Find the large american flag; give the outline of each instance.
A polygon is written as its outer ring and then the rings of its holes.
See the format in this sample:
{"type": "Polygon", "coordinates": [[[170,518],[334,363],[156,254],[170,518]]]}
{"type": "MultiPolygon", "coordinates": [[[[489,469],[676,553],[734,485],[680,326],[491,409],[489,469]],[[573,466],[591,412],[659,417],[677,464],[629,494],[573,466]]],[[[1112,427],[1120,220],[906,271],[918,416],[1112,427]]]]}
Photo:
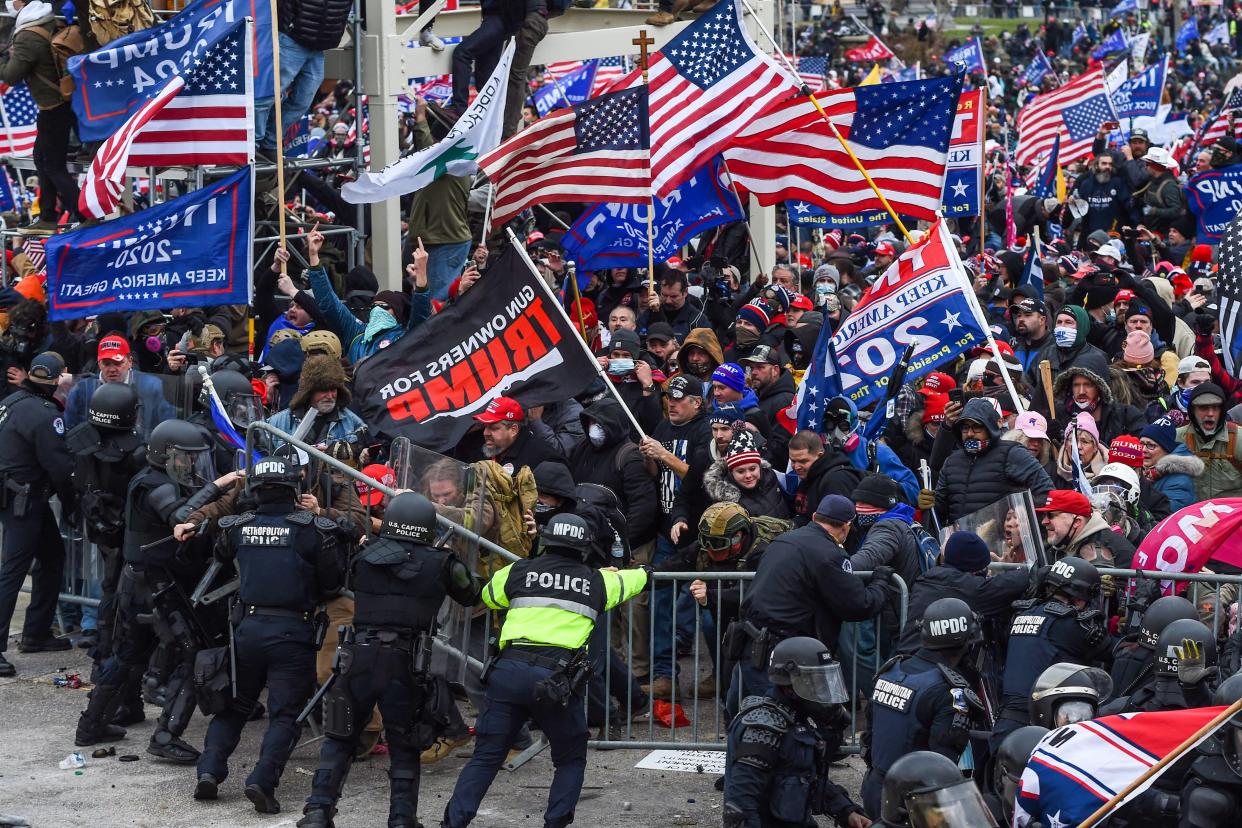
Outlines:
{"type": "MultiPolygon", "coordinates": [[[[1219,114],[1205,129],[1199,141],[1199,147],[1206,147],[1229,134],[1229,114],[1233,111],[1242,109],[1242,87],[1238,87],[1232,91],[1229,98],[1221,108],[1219,114]]],[[[1242,128],[1242,119],[1239,119],[1235,128],[1235,132],[1242,128]]]]}
{"type": "Polygon", "coordinates": [[[742,129],[795,92],[799,84],[771,58],[759,51],[742,22],[740,0],[721,0],[708,12],[702,15],[650,59],[649,81],[651,132],[651,176],[655,197],[665,197],[696,173],[742,129]]]}
{"type": "Polygon", "coordinates": [[[146,102],[100,147],[93,160],[80,193],[79,210],[89,218],[104,218],[117,207],[127,166],[242,165],[250,163],[253,129],[249,40],[246,34],[247,24],[240,24],[195,62],[190,73],[174,75],[155,96],[146,102]]]}
{"type": "Polygon", "coordinates": [[[1219,328],[1222,341],[1222,358],[1229,375],[1237,377],[1242,366],[1242,288],[1242,215],[1230,221],[1221,239],[1218,255],[1217,287],[1219,306],[1219,328]]]}
{"type": "Polygon", "coordinates": [[[1029,166],[1036,163],[1040,157],[1050,152],[1056,135],[1061,137],[1060,164],[1065,165],[1090,155],[1093,140],[1101,124],[1113,118],[1111,104],[1105,84],[1105,74],[1101,66],[1076,77],[1056,90],[1033,97],[1020,111],[1017,120],[1019,139],[1015,156],[1020,165],[1029,166]]]}
{"type": "Polygon", "coordinates": [[[14,86],[5,88],[0,101],[3,107],[4,120],[0,125],[0,155],[9,155],[23,157],[31,155],[36,134],[36,125],[38,110],[26,83],[22,82],[14,86]]]}
{"type": "Polygon", "coordinates": [[[561,201],[625,203],[650,203],[651,194],[647,89],[640,87],[610,93],[542,118],[479,159],[479,165],[494,185],[493,225],[500,226],[533,204],[561,201]]]}
{"type": "MultiPolygon", "coordinates": [[[[950,77],[827,91],[815,96],[897,213],[916,218],[933,220],[940,205],[948,151],[961,85],[960,78],[950,77]]],[[[851,214],[884,208],[835,136],[808,100],[795,97],[746,127],[724,154],[732,177],[766,206],[782,200],[808,201],[833,214],[851,214]]]]}

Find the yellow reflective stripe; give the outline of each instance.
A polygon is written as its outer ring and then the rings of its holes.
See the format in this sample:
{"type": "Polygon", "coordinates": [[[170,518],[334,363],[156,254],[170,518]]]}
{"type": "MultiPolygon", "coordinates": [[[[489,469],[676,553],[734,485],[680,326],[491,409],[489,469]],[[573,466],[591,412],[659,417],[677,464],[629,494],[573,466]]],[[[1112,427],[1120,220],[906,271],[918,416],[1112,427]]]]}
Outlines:
{"type": "Polygon", "coordinates": [[[507,579],[513,564],[510,564],[497,572],[488,583],[481,596],[485,604],[494,609],[506,609],[509,605],[509,600],[506,591],[507,579]]]}
{"type": "Polygon", "coordinates": [[[580,615],[594,621],[598,618],[598,612],[589,606],[583,603],[552,597],[535,596],[531,597],[520,597],[513,600],[510,604],[510,609],[549,607],[561,609],[580,615]]]}

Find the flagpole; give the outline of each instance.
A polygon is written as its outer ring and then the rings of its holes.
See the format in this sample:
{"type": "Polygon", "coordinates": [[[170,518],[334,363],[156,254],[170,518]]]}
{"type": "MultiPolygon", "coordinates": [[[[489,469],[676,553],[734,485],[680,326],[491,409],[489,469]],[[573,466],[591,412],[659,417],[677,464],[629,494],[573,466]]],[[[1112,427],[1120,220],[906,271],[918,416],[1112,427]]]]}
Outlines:
{"type": "Polygon", "coordinates": [[[578,322],[577,328],[582,339],[589,344],[589,339],[587,335],[580,291],[577,279],[576,268],[570,269],[567,263],[568,276],[572,284],[572,289],[578,322]]]}
{"type": "Polygon", "coordinates": [[[979,119],[979,145],[978,186],[979,228],[979,251],[982,256],[985,249],[986,224],[985,215],[985,181],[987,118],[987,107],[988,91],[986,83],[981,90],[979,119]]]}
{"type": "MultiPolygon", "coordinates": [[[[820,115],[862,176],[901,232],[908,244],[913,244],[913,239],[900,218],[840,133],[810,89],[806,84],[796,81],[800,85],[799,92],[809,100],[820,115]]],[[[790,80],[798,78],[797,73],[789,63],[776,42],[763,23],[760,17],[748,0],[741,0],[761,32],[773,46],[778,57],[790,74],[790,80]]]]}
{"type": "MultiPolygon", "coordinates": [[[[285,197],[284,154],[282,120],[282,96],[279,37],[279,14],[277,0],[270,0],[270,10],[272,25],[273,68],[274,88],[274,113],[275,130],[278,200],[277,198],[279,243],[282,248],[286,245],[285,197]]],[[[280,264],[281,276],[287,275],[287,262],[282,260],[280,264]]],[[[360,124],[357,129],[359,146],[362,140],[360,124]]],[[[362,113],[355,111],[355,123],[362,113]]]]}
{"type": "MultiPolygon", "coordinates": [[[[654,264],[654,229],[655,197],[654,189],[652,189],[650,202],[648,204],[647,222],[648,258],[648,298],[649,304],[656,298],[654,264]]],[[[654,45],[655,40],[649,36],[645,29],[640,29],[639,35],[630,42],[640,49],[640,66],[642,74],[643,87],[648,87],[649,81],[649,69],[648,46],[654,45]]]]}
{"type": "MultiPolygon", "coordinates": [[[[561,302],[555,297],[546,281],[539,273],[533,262],[511,228],[506,228],[509,239],[530,271],[535,277],[535,281],[569,328],[574,326],[561,302]]],[[[628,420],[641,438],[647,438],[646,434],[627,405],[623,400],[593,353],[581,338],[574,337],[596,370],[605,387],[619,403],[628,420]]]]}
{"type": "Polygon", "coordinates": [[[753,235],[745,212],[745,208],[738,192],[727,161],[722,154],[721,157],[721,162],[725,172],[729,180],[730,188],[733,193],[741,211],[742,220],[747,230],[747,240],[750,251],[756,263],[759,265],[761,273],[765,271],[758,251],[753,240],[753,235]]]}
{"type": "Polygon", "coordinates": [[[1175,762],[1209,736],[1231,718],[1242,711],[1242,699],[1238,699],[1158,761],[1079,824],[1077,828],[1090,828],[1098,823],[1120,804],[1149,780],[1161,773],[1167,766],[1175,762]]]}

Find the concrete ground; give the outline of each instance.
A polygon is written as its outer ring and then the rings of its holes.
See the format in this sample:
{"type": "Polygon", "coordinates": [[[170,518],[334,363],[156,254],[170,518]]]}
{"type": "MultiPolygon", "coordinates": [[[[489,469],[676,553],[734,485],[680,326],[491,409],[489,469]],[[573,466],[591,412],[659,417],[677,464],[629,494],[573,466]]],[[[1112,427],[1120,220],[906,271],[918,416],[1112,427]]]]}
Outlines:
{"type": "MultiPolygon", "coordinates": [[[[82,650],[50,654],[20,654],[12,637],[7,655],[19,670],[17,679],[0,679],[0,815],[20,816],[37,828],[80,824],[150,828],[178,826],[293,826],[297,821],[317,763],[317,744],[302,745],[294,752],[277,793],[285,812],[271,817],[257,814],[241,791],[266,726],[262,720],[248,725],[217,803],[200,803],[193,800],[194,769],[170,764],[144,753],[158,710],[148,706],[147,721],[132,728],[129,737],[116,744],[117,754],[139,755],[137,762],[122,763],[115,757],[94,759],[83,749],[87,764],[81,771],[59,770],[58,763],[72,752],[75,722],[86,701],[87,690],[57,688],[51,680],[62,671],[89,676],[90,664],[82,650]]],[[[714,774],[635,769],[647,750],[591,751],[576,823],[583,826],[619,826],[720,825],[722,795],[714,790],[714,774]]],[[[539,826],[551,774],[551,764],[546,751],[519,769],[499,773],[474,824],[480,826],[539,826]]],[[[378,756],[353,765],[335,824],[341,828],[384,826],[387,816],[387,757],[378,756]]],[[[428,828],[436,827],[469,748],[423,770],[419,816],[428,828]]],[[[834,769],[835,779],[856,794],[861,782],[861,763],[855,758],[846,769],[834,769]]],[[[196,715],[185,738],[201,747],[206,721],[196,715]]],[[[26,596],[22,595],[12,629],[19,630],[26,596]]],[[[656,727],[657,740],[670,732],[656,727]]],[[[646,724],[636,736],[646,740],[646,724]]]]}

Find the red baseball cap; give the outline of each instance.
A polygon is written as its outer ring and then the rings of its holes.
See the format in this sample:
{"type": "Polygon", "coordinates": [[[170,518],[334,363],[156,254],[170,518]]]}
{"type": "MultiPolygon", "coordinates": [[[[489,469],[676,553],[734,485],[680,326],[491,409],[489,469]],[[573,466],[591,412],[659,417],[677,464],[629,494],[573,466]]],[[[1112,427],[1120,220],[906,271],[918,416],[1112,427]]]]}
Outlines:
{"type": "MultiPolygon", "coordinates": [[[[394,487],[396,483],[395,473],[393,469],[383,464],[372,464],[362,468],[362,473],[368,477],[390,488],[394,487]]],[[[380,490],[360,481],[355,481],[355,486],[359,499],[364,507],[374,508],[380,504],[384,495],[380,490]]]]}
{"type": "Polygon", "coordinates": [[[1124,288],[1119,290],[1115,298],[1116,301],[1130,301],[1134,299],[1136,295],[1132,289],[1124,288]]]}
{"type": "Polygon", "coordinates": [[[1078,491],[1054,489],[1049,493],[1045,506],[1037,507],[1035,511],[1043,513],[1056,512],[1064,512],[1085,517],[1091,515],[1092,509],[1090,501],[1087,496],[1078,491]]]}
{"type": "Polygon", "coordinates": [[[520,404],[512,398],[502,396],[494,398],[482,413],[474,415],[475,420],[484,424],[492,424],[506,421],[519,422],[524,419],[524,413],[520,404]]]}
{"type": "Polygon", "coordinates": [[[121,361],[128,357],[131,353],[128,341],[121,336],[111,335],[100,340],[97,351],[97,360],[101,362],[106,360],[111,361],[121,361]]]}
{"type": "Polygon", "coordinates": [[[957,384],[953,377],[943,372],[931,372],[925,378],[920,392],[927,394],[936,393],[944,393],[957,388],[957,384]]]}
{"type": "Polygon", "coordinates": [[[805,311],[809,311],[814,309],[814,305],[809,298],[801,294],[795,294],[790,301],[790,309],[799,309],[805,311]]]}
{"type": "Polygon", "coordinates": [[[882,242],[876,245],[875,252],[876,256],[881,255],[895,256],[896,252],[895,248],[889,242],[882,242]]]}

